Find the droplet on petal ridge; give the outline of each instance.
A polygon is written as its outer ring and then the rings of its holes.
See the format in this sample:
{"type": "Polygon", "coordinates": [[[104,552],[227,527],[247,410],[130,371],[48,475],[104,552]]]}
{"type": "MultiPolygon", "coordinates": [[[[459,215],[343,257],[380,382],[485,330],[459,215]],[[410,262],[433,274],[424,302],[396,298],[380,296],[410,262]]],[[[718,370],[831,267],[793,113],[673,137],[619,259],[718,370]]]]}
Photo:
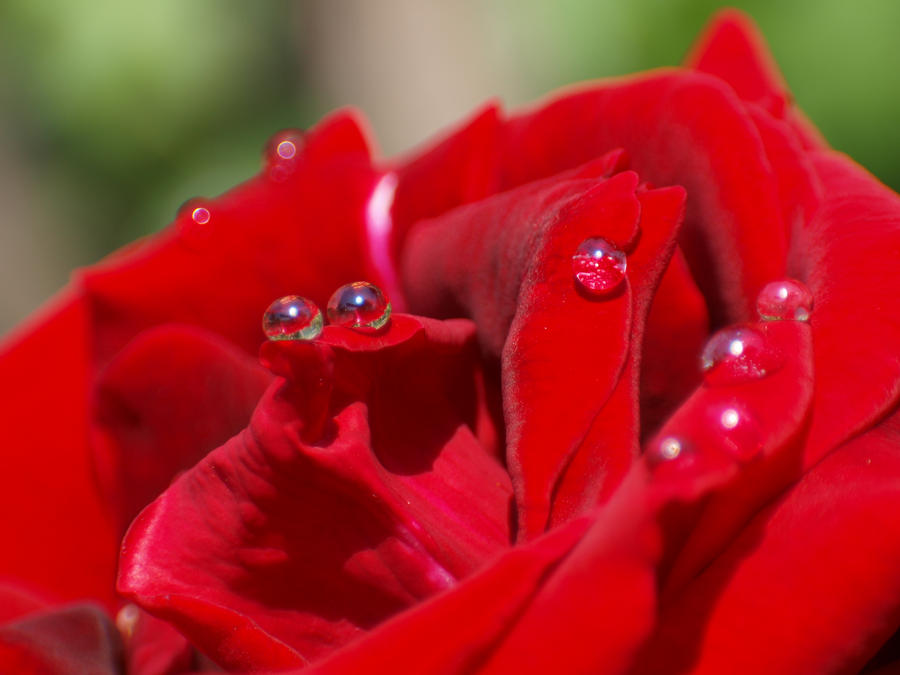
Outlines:
{"type": "Polygon", "coordinates": [[[200,244],[211,236],[213,228],[213,211],[211,205],[207,200],[200,198],[192,198],[183,203],[179,208],[177,216],[178,229],[183,240],[190,245],[200,244]]]}
{"type": "Polygon", "coordinates": [[[700,359],[700,366],[705,375],[707,384],[716,385],[725,385],[736,384],[764,377],[777,370],[781,364],[781,360],[768,346],[764,334],[748,326],[734,326],[720,330],[709,339],[703,349],[700,359]]]}
{"type": "Polygon", "coordinates": [[[579,245],[572,257],[573,274],[580,286],[588,292],[594,295],[606,295],[616,290],[624,280],[627,266],[626,254],[603,238],[596,237],[587,239],[579,245]]]}
{"type": "Polygon", "coordinates": [[[351,328],[360,332],[371,333],[377,332],[387,324],[391,315],[391,305],[378,287],[370,283],[362,281],[344,285],[337,289],[330,298],[326,310],[329,322],[334,325],[351,328]]]}
{"type": "Polygon", "coordinates": [[[757,310],[760,317],[763,321],[782,320],[789,320],[808,321],[813,305],[813,299],[812,294],[802,282],[790,279],[784,279],[767,284],[760,292],[757,298],[757,310]]]}
{"type": "Polygon", "coordinates": [[[313,340],[321,334],[323,327],[323,319],[320,309],[312,302],[298,295],[290,295],[278,299],[271,304],[264,314],[262,323],[263,331],[269,340],[313,340]]]}
{"type": "Polygon", "coordinates": [[[729,452],[739,461],[748,461],[756,457],[762,449],[762,435],[756,422],[741,406],[728,404],[715,411],[715,422],[725,441],[725,445],[729,452]]]}
{"type": "Polygon", "coordinates": [[[647,450],[648,455],[647,460],[651,467],[657,467],[663,464],[672,464],[677,460],[685,458],[689,453],[688,445],[685,440],[674,436],[667,436],[662,438],[647,450]]]}
{"type": "Polygon", "coordinates": [[[269,177],[275,180],[283,180],[292,170],[304,144],[304,132],[300,129],[291,129],[281,130],[273,135],[266,145],[264,152],[264,161],[269,177]]]}

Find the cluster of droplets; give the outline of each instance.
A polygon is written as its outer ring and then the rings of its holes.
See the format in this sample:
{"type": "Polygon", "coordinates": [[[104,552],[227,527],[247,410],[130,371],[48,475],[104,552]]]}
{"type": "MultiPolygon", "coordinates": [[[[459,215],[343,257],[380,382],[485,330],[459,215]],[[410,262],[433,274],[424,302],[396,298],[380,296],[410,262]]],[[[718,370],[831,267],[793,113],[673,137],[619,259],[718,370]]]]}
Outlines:
{"type": "MultiPolygon", "coordinates": [[[[341,286],[331,296],[325,309],[330,324],[345,327],[361,333],[374,334],[386,327],[391,318],[391,304],[377,286],[368,282],[360,281],[341,286]]],[[[324,323],[322,313],[314,302],[298,295],[290,295],[275,300],[264,313],[262,322],[263,332],[269,340],[313,340],[322,333],[324,323]]]]}
{"type": "MultiPolygon", "coordinates": [[[[727,327],[717,332],[705,344],[700,357],[700,366],[706,386],[734,385],[765,377],[777,371],[782,366],[782,356],[770,348],[763,332],[749,325],[727,327]]],[[[724,446],[733,457],[742,463],[757,458],[763,448],[763,435],[753,415],[736,400],[709,410],[708,424],[723,441],[724,446]]],[[[768,283],[758,294],[756,306],[761,322],[789,320],[805,322],[809,320],[813,305],[813,295],[803,283],[790,279],[768,283]]],[[[669,463],[691,454],[689,440],[666,435],[648,450],[651,466],[669,463]]]]}

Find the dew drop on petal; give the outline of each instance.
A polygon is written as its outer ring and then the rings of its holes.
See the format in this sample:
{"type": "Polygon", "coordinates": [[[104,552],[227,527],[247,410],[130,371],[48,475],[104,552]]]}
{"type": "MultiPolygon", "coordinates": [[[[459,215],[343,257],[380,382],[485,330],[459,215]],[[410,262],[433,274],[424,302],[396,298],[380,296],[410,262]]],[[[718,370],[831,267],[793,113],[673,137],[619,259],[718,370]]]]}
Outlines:
{"type": "Polygon", "coordinates": [[[305,137],[303,130],[293,128],[280,131],[273,135],[266,144],[264,151],[264,164],[270,178],[279,181],[285,179],[293,169],[304,145],[305,137]]]}
{"type": "Polygon", "coordinates": [[[326,310],[329,322],[334,325],[351,328],[360,332],[373,333],[384,327],[389,321],[391,314],[391,305],[379,288],[371,283],[362,281],[344,285],[337,289],[330,298],[326,310]]]}
{"type": "Polygon", "coordinates": [[[212,204],[203,198],[192,198],[183,203],[179,208],[177,216],[177,225],[180,236],[184,242],[191,246],[196,246],[209,239],[212,233],[214,224],[212,204]]]}
{"type": "Polygon", "coordinates": [[[264,313],[262,323],[263,331],[269,340],[313,340],[321,334],[323,327],[323,318],[320,310],[314,303],[307,299],[296,295],[290,295],[278,299],[272,303],[264,313]]]}
{"type": "Polygon", "coordinates": [[[132,636],[140,615],[140,610],[135,604],[129,603],[122,607],[118,612],[115,618],[115,624],[120,633],[127,642],[132,636]]]}
{"type": "Polygon", "coordinates": [[[765,321],[780,320],[789,320],[808,321],[813,305],[813,297],[806,285],[801,282],[790,279],[785,279],[767,284],[760,292],[757,298],[757,311],[761,319],[765,321]]]}
{"type": "Polygon", "coordinates": [[[762,449],[762,436],[758,425],[751,415],[737,405],[726,405],[715,410],[715,423],[725,442],[725,446],[732,455],[739,461],[748,461],[756,457],[762,449]]]}
{"type": "Polygon", "coordinates": [[[720,330],[709,339],[703,348],[700,359],[700,366],[705,375],[706,383],[712,385],[732,385],[764,377],[777,370],[781,364],[781,360],[768,346],[764,335],[759,331],[748,326],[734,326],[720,330]]]}
{"type": "Polygon", "coordinates": [[[625,279],[627,262],[625,253],[606,240],[598,237],[587,239],[579,245],[572,257],[573,272],[576,280],[583,289],[591,294],[600,296],[608,294],[616,290],[625,279]]]}

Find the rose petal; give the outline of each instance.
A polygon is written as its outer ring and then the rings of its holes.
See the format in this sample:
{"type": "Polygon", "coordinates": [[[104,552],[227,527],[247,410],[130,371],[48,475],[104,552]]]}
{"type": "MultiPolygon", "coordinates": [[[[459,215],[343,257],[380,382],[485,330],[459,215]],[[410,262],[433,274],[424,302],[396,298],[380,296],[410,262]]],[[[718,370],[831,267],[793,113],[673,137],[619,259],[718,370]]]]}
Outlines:
{"type": "Polygon", "coordinates": [[[91,444],[102,486],[120,518],[122,533],[138,512],[165,489],[178,472],[188,469],[208,453],[245,427],[261,395],[272,379],[270,374],[253,359],[216,335],[189,326],[166,325],[143,332],[125,347],[98,376],[93,406],[91,444]]]}
{"type": "Polygon", "coordinates": [[[686,188],[689,198],[680,243],[697,283],[707,298],[713,325],[753,318],[756,293],[766,283],[784,275],[785,230],[780,218],[777,184],[760,135],[743,105],[728,85],[706,74],[662,71],[620,81],[590,85],[561,95],[539,109],[512,118],[505,127],[503,158],[505,188],[566,170],[614,148],[624,148],[641,177],[658,185],[680,185],[686,188]]]}
{"type": "Polygon", "coordinates": [[[791,105],[792,96],[776,63],[755,23],[743,12],[730,8],[721,11],[713,17],[686,59],[686,66],[717,76],[727,82],[744,101],[758,105],[771,115],[787,122],[806,148],[811,149],[828,147],[827,143],[818,131],[795,106],[791,105]]]}
{"type": "Polygon", "coordinates": [[[900,438],[900,421],[895,414],[889,421],[835,451],[807,473],[796,487],[755,516],[752,522],[702,574],[667,603],[660,618],[660,631],[647,648],[643,672],[653,673],[676,668],[696,673],[742,673],[857,672],[900,624],[900,458],[896,451],[900,438]]]}
{"type": "Polygon", "coordinates": [[[175,225],[130,255],[94,267],[83,273],[80,281],[90,301],[95,360],[101,365],[140,331],[161,323],[181,323],[200,327],[227,338],[249,353],[255,353],[261,339],[259,324],[262,313],[273,299],[288,294],[301,294],[324,307],[332,291],[341,284],[362,279],[380,283],[378,269],[368,254],[365,210],[380,176],[371,167],[356,120],[340,112],[308,133],[305,148],[283,181],[262,175],[211,201],[207,236],[194,242],[189,215],[180,216],[175,225]]]}
{"type": "Polygon", "coordinates": [[[0,379],[5,389],[0,415],[7,450],[0,485],[0,541],[5,542],[0,560],[0,575],[29,582],[63,599],[91,597],[112,606],[116,538],[112,518],[106,513],[95,484],[87,442],[88,318],[85,302],[66,293],[55,300],[38,316],[5,341],[0,350],[0,379]]]}
{"type": "Polygon", "coordinates": [[[279,380],[265,396],[246,431],[217,450],[181,478],[138,517],[125,539],[118,589],[160,617],[172,622],[204,651],[228,668],[281,668],[323,655],[399,610],[450,585],[509,544],[508,507],[511,490],[504,470],[473,437],[477,352],[472,324],[464,321],[441,323],[397,314],[386,333],[375,338],[328,326],[318,342],[266,343],[264,358],[289,380],[279,380]]]}
{"type": "Polygon", "coordinates": [[[604,488],[610,490],[622,476],[637,448],[637,368],[641,331],[651,295],[673,249],[684,194],[679,189],[636,193],[637,175],[627,171],[600,183],[570,178],[527,185],[421,224],[411,233],[404,259],[404,278],[411,306],[435,315],[465,313],[475,319],[483,345],[502,360],[508,462],[517,492],[520,537],[531,537],[543,531],[548,522],[553,491],[558,488],[559,519],[564,519],[595,502],[604,488]],[[598,302],[583,298],[573,279],[570,256],[586,237],[601,236],[625,249],[633,245],[641,207],[649,209],[636,250],[630,254],[629,282],[620,293],[598,302]],[[623,385],[604,417],[597,417],[622,378],[623,385]],[[577,456],[566,483],[556,486],[565,468],[577,456]],[[597,443],[597,434],[615,430],[615,438],[597,443]],[[622,377],[633,334],[632,362],[622,377]],[[466,274],[469,269],[483,270],[479,275],[466,274]]]}
{"type": "Polygon", "coordinates": [[[825,195],[822,208],[799,242],[792,266],[801,269],[815,300],[811,323],[815,348],[816,387],[812,425],[804,465],[811,466],[834,447],[878,420],[900,400],[900,360],[895,346],[900,343],[900,326],[895,319],[900,313],[900,284],[896,263],[900,250],[900,198],[851,161],[833,152],[812,154],[814,165],[823,186],[825,195]]]}
{"type": "Polygon", "coordinates": [[[67,673],[116,674],[120,672],[122,649],[118,634],[106,614],[98,608],[90,605],[75,605],[67,608],[33,614],[19,620],[0,625],[0,671],[7,673],[67,673]]]}

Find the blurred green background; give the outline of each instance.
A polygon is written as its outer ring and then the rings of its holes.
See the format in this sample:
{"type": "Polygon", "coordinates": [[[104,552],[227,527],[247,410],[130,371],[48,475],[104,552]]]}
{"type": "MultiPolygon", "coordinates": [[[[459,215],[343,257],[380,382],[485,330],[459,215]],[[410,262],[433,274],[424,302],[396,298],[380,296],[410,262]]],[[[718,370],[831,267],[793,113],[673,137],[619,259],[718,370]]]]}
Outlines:
{"type": "MultiPolygon", "coordinates": [[[[169,222],[179,204],[192,195],[215,195],[258,171],[260,151],[270,133],[287,126],[308,126],[337,105],[356,104],[367,113],[384,155],[405,150],[494,94],[511,106],[526,102],[570,82],[678,63],[719,3],[696,0],[371,0],[315,0],[263,3],[234,0],[158,0],[148,3],[96,0],[69,3],[47,0],[3,0],[0,11],[0,332],[8,329],[64,283],[71,270],[169,222]]],[[[900,1],[849,3],[843,0],[796,2],[759,1],[735,3],[758,21],[797,99],[834,146],[849,153],[895,189],[900,188],[900,89],[898,85],[900,1]]]]}

